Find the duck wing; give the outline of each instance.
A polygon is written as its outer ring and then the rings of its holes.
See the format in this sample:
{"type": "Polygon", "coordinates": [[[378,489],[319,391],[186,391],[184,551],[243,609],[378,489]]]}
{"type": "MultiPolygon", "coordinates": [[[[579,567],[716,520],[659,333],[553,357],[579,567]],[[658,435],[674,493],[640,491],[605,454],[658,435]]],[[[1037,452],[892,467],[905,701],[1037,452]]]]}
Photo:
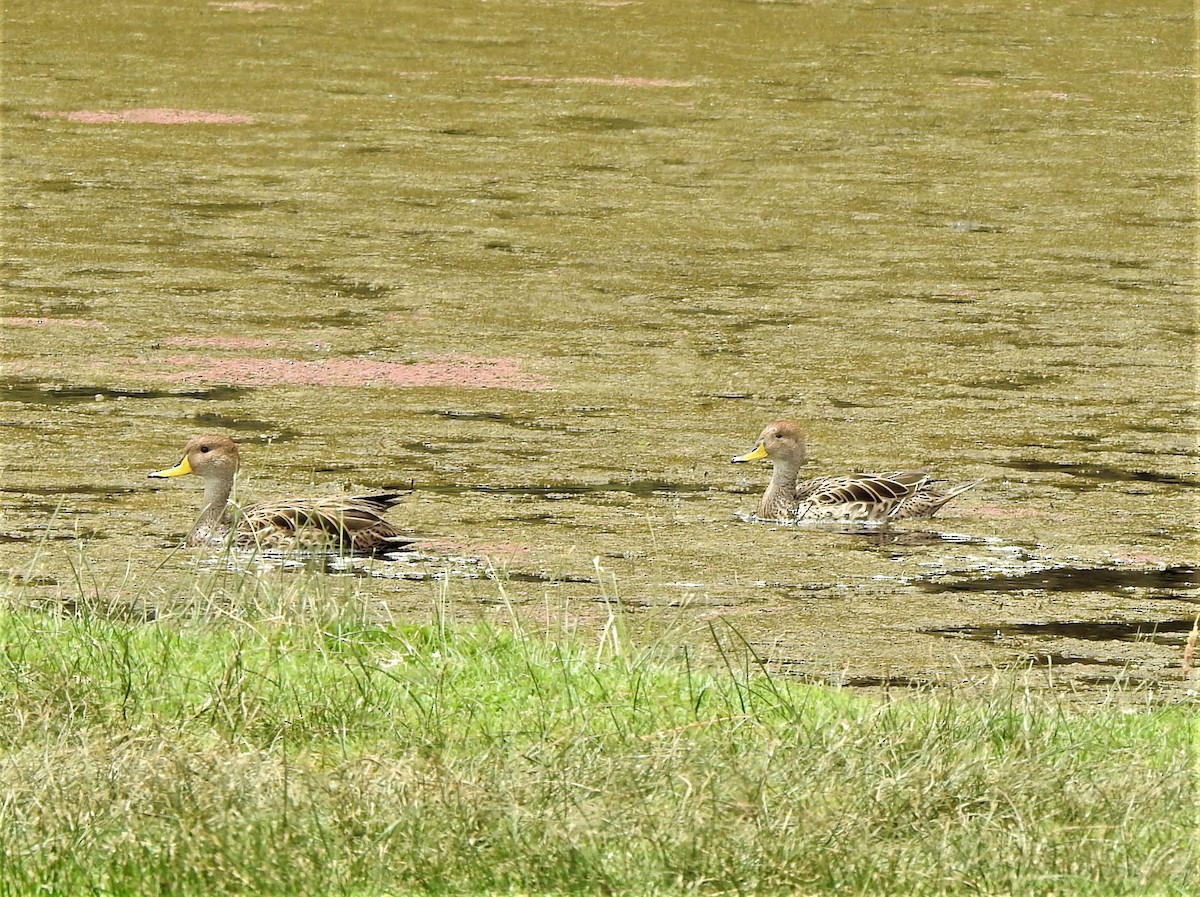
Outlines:
{"type": "Polygon", "coordinates": [[[414,541],[381,515],[403,498],[403,493],[379,493],[371,495],[292,499],[257,503],[241,509],[239,531],[248,533],[258,544],[266,546],[285,541],[295,544],[332,545],[358,552],[369,553],[398,550],[414,541]]]}
{"type": "Polygon", "coordinates": [[[890,519],[898,507],[918,493],[929,481],[928,467],[884,475],[859,475],[824,477],[812,479],[797,485],[797,497],[799,501],[799,518],[809,514],[846,520],[879,521],[890,519]]]}

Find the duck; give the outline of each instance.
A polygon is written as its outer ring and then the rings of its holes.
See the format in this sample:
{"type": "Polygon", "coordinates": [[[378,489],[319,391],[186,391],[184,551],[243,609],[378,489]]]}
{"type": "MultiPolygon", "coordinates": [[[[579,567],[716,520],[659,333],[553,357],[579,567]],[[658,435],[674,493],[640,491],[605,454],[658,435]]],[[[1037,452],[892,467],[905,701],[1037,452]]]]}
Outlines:
{"type": "Polygon", "coordinates": [[[731,459],[734,464],[769,459],[773,466],[772,477],[755,513],[755,519],[792,522],[809,521],[829,521],[849,523],[878,523],[931,517],[950,501],[977,485],[978,481],[944,489],[936,486],[927,467],[886,474],[862,474],[818,477],[797,483],[799,471],[807,458],[805,433],[795,421],[777,420],[766,425],[759,435],[754,450],[731,459]]]}
{"type": "Polygon", "coordinates": [[[194,436],[185,443],[182,460],[174,467],[149,473],[149,478],[170,478],[195,474],[205,483],[202,510],[186,541],[191,547],[218,542],[270,550],[335,550],[366,555],[400,550],[414,542],[381,515],[400,501],[404,494],[387,492],[367,495],[285,499],[238,506],[229,502],[233,484],[241,463],[237,444],[228,436],[211,434],[194,436]]]}

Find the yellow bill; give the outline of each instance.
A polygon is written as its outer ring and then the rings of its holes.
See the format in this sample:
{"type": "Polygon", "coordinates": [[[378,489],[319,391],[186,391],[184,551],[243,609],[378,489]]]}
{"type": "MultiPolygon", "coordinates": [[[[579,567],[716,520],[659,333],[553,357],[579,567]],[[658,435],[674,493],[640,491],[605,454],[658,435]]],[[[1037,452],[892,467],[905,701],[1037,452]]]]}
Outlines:
{"type": "Polygon", "coordinates": [[[171,468],[151,473],[147,476],[151,478],[168,478],[192,474],[193,470],[186,456],[185,456],[179,464],[171,468]]]}
{"type": "Polygon", "coordinates": [[[750,452],[741,456],[737,456],[732,459],[732,463],[757,461],[768,457],[764,442],[759,442],[757,446],[750,452]]]}

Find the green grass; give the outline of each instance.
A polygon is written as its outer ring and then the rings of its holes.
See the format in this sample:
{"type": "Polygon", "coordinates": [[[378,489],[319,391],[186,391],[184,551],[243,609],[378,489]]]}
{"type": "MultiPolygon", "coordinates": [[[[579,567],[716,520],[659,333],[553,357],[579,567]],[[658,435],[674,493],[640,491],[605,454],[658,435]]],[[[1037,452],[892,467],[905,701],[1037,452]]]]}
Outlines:
{"type": "Polygon", "coordinates": [[[643,648],[630,645],[616,613],[603,641],[568,630],[533,633],[518,624],[448,623],[442,593],[428,622],[380,622],[357,595],[353,580],[307,575],[198,574],[196,579],[144,588],[83,588],[69,614],[24,606],[19,588],[8,588],[0,623],[0,894],[345,894],[456,893],[671,894],[675,893],[1136,895],[1196,893],[1196,799],[1192,711],[1119,701],[1086,710],[1025,692],[1009,678],[984,688],[879,701],[766,675],[732,633],[716,630],[725,663],[704,666],[665,639],[643,648]]]}

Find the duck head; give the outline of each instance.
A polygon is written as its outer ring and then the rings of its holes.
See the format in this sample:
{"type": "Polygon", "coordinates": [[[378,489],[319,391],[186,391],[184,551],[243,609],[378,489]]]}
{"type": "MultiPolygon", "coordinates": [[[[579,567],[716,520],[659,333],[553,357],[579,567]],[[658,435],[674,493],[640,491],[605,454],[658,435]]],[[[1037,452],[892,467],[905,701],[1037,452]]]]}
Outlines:
{"type": "Polygon", "coordinates": [[[195,474],[205,480],[231,481],[239,468],[239,453],[236,445],[230,438],[220,435],[204,435],[192,437],[185,445],[182,460],[174,467],[150,473],[150,478],[170,478],[191,474],[195,474]]]}
{"type": "Polygon", "coordinates": [[[766,459],[770,461],[776,466],[797,470],[806,460],[806,441],[805,434],[796,423],[788,420],[777,420],[767,425],[759,435],[754,449],[747,453],[733,458],[732,463],[748,462],[766,459]]]}

